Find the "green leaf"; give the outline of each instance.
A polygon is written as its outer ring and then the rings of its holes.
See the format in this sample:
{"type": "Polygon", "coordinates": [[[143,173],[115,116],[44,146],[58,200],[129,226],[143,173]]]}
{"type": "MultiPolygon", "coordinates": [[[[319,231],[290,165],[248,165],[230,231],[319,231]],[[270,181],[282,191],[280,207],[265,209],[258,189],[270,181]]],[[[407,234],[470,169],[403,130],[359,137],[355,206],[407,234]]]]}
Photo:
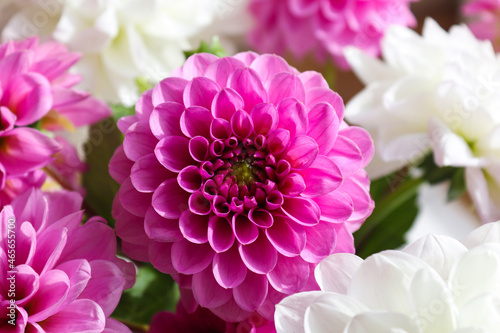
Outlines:
{"type": "Polygon", "coordinates": [[[451,180],[451,182],[447,197],[448,202],[450,202],[459,198],[466,190],[465,172],[465,168],[457,168],[451,180]]]}
{"type": "Polygon", "coordinates": [[[113,115],[113,119],[116,121],[121,118],[125,116],[133,115],[135,112],[135,106],[126,107],[126,106],[119,104],[111,104],[110,106],[112,110],[113,115]]]}
{"type": "Polygon", "coordinates": [[[116,122],[110,117],[90,127],[89,132],[89,138],[85,144],[84,149],[86,156],[86,162],[88,166],[88,170],[83,176],[83,184],[87,192],[85,198],[86,213],[91,216],[96,215],[103,216],[112,226],[114,221],[111,215],[111,210],[113,199],[120,186],[110,176],[108,170],[108,164],[115,150],[123,142],[123,136],[116,126],[116,122]]]}
{"type": "Polygon", "coordinates": [[[112,315],[113,318],[128,323],[132,323],[136,325],[145,325],[149,324],[152,318],[157,312],[164,311],[174,311],[180,296],[178,288],[172,278],[168,275],[161,273],[148,264],[139,268],[139,270],[134,287],[123,292],[120,302],[112,315]]]}
{"type": "Polygon", "coordinates": [[[440,167],[435,164],[433,153],[429,153],[431,154],[426,155],[421,163],[419,167],[423,172],[423,178],[431,184],[436,184],[447,180],[451,180],[457,169],[458,168],[452,167],[440,167]]]}
{"type": "Polygon", "coordinates": [[[200,46],[195,50],[190,51],[186,51],[184,52],[186,59],[193,55],[193,54],[202,53],[209,53],[217,56],[218,57],[223,57],[227,56],[227,54],[222,46],[218,37],[214,36],[212,39],[211,45],[205,42],[206,41],[201,41],[200,46]]]}

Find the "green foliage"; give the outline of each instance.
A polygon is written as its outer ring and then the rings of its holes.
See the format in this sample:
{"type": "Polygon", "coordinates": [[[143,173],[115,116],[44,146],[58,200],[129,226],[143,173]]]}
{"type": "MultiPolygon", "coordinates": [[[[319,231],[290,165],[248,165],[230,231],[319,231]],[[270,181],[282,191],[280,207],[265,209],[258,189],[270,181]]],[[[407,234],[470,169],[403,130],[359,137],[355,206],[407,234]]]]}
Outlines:
{"type": "Polygon", "coordinates": [[[139,270],[134,287],[124,292],[118,305],[111,317],[126,323],[131,323],[135,326],[148,325],[155,313],[162,311],[174,311],[180,296],[178,288],[172,278],[168,275],[161,273],[148,264],[139,268],[139,270]]]}
{"type": "Polygon", "coordinates": [[[113,199],[120,186],[110,176],[108,170],[108,164],[116,148],[122,143],[123,137],[121,133],[116,126],[116,122],[110,117],[90,127],[89,132],[89,138],[84,147],[88,170],[83,176],[83,184],[87,191],[85,199],[86,211],[90,216],[97,215],[104,217],[112,226],[114,221],[111,215],[111,210],[113,199]]]}
{"type": "Polygon", "coordinates": [[[448,202],[455,200],[462,196],[466,190],[465,172],[465,168],[457,168],[451,179],[451,182],[447,197],[448,202]]]}
{"type": "Polygon", "coordinates": [[[115,119],[115,123],[119,119],[125,116],[127,116],[135,114],[135,106],[131,106],[129,107],[119,104],[111,104],[110,106],[112,110],[113,116],[114,121],[115,119]]]}
{"type": "Polygon", "coordinates": [[[204,41],[201,42],[199,47],[195,50],[191,51],[186,51],[184,52],[186,59],[190,57],[191,55],[199,53],[209,53],[217,56],[218,57],[223,57],[227,56],[227,54],[222,46],[218,37],[214,36],[212,39],[211,45],[207,43],[204,41]]]}

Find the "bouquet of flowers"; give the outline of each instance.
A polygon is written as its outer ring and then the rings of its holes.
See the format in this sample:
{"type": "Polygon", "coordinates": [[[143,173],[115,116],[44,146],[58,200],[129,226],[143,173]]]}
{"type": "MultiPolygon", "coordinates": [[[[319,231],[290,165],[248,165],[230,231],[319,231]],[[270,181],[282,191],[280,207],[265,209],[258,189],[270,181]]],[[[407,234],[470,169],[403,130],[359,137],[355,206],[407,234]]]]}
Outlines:
{"type": "Polygon", "coordinates": [[[500,0],[470,0],[450,11],[447,3],[411,0],[145,0],[8,0],[0,1],[0,332],[75,333],[136,333],[217,332],[221,333],[362,332],[452,333],[498,332],[500,321],[500,159],[500,62],[498,47],[500,0]],[[439,25],[450,18],[463,21],[446,30],[439,25]],[[443,19],[440,6],[449,12],[443,19]]]}

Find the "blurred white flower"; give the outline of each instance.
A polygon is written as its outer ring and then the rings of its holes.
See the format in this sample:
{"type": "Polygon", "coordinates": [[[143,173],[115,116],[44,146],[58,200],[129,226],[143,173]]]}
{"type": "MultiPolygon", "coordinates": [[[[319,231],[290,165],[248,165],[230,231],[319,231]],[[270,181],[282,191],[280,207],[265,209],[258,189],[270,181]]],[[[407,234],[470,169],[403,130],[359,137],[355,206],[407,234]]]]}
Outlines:
{"type": "Polygon", "coordinates": [[[396,26],[391,27],[384,38],[382,47],[383,61],[366,56],[360,50],[350,49],[345,52],[352,67],[367,87],[347,105],[346,118],[353,123],[365,127],[374,139],[378,155],[369,169],[371,177],[378,177],[405,165],[416,163],[426,153],[433,151],[436,164],[440,166],[465,167],[467,188],[482,220],[488,222],[500,219],[500,111],[500,63],[490,42],[477,40],[466,26],[453,26],[448,34],[431,19],[426,19],[422,36],[407,28],[396,26]]]}
{"type": "Polygon", "coordinates": [[[84,54],[75,69],[84,77],[80,87],[90,91],[96,96],[111,102],[120,102],[127,105],[133,105],[138,97],[136,78],[146,79],[154,83],[167,76],[171,70],[181,66],[185,60],[183,50],[189,50],[197,47],[201,38],[208,37],[207,32],[227,36],[243,33],[250,19],[242,9],[246,6],[247,0],[76,0],[0,0],[0,27],[4,27],[1,34],[3,40],[18,39],[33,35],[39,35],[48,39],[54,39],[68,46],[70,50],[84,54]],[[238,29],[233,22],[239,22],[238,29]]]}
{"type": "Polygon", "coordinates": [[[372,255],[365,260],[351,254],[334,254],[320,263],[314,273],[322,291],[317,291],[295,294],[284,299],[276,308],[275,321],[278,333],[301,332],[385,333],[497,333],[500,326],[500,222],[483,225],[471,233],[462,243],[448,237],[430,235],[411,244],[402,251],[386,251],[372,255]]]}

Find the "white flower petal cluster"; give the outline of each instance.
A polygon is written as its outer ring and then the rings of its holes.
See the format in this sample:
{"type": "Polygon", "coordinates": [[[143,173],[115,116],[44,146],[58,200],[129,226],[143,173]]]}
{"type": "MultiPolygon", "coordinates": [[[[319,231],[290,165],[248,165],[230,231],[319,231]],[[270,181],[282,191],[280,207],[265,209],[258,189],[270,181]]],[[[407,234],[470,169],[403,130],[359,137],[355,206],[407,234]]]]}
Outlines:
{"type": "Polygon", "coordinates": [[[201,38],[211,38],[208,33],[224,36],[237,35],[245,32],[249,18],[244,10],[248,0],[55,0],[0,0],[0,24],[2,40],[20,39],[37,34],[44,39],[52,39],[67,45],[71,51],[82,53],[82,58],[76,66],[77,70],[83,77],[81,87],[110,102],[119,102],[130,105],[136,102],[138,96],[136,78],[148,79],[154,83],[168,75],[170,71],[182,65],[185,60],[183,50],[189,50],[197,47],[201,38]]]}
{"type": "Polygon", "coordinates": [[[462,243],[450,237],[430,235],[411,244],[401,251],[391,250],[377,253],[364,260],[352,254],[333,254],[318,265],[315,271],[315,276],[322,290],[296,294],[286,298],[277,305],[275,320],[278,333],[300,332],[315,333],[454,333],[493,333],[499,331],[500,323],[500,222],[485,225],[473,231],[462,243]]]}
{"type": "Polygon", "coordinates": [[[370,175],[377,178],[404,165],[415,163],[425,154],[432,150],[439,166],[465,167],[467,187],[482,220],[486,223],[500,219],[500,111],[500,61],[490,42],[477,40],[465,25],[452,27],[449,33],[443,30],[431,19],[427,19],[421,36],[407,28],[395,26],[389,29],[382,43],[383,61],[369,57],[358,50],[350,49],[345,52],[352,67],[367,87],[347,105],[346,116],[349,121],[368,129],[375,142],[377,155],[371,166],[370,175]]]}

